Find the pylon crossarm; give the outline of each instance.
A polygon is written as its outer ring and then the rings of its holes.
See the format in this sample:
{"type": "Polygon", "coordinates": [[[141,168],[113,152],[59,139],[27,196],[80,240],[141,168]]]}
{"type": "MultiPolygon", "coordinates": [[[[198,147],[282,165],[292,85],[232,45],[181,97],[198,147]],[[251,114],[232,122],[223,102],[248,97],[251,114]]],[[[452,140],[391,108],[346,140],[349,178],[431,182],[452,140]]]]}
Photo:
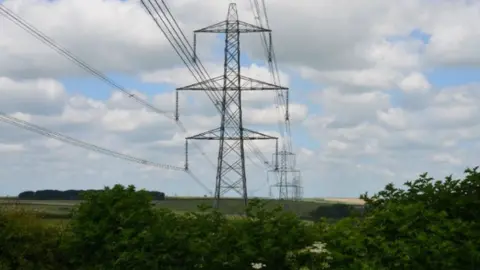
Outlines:
{"type": "MultiPolygon", "coordinates": [[[[239,91],[238,86],[232,83],[225,86],[223,84],[224,79],[224,75],[221,75],[208,80],[207,80],[182,87],[175,89],[178,91],[234,91],[239,91]],[[214,85],[212,88],[212,84],[214,85]]],[[[241,91],[248,91],[283,90],[287,91],[289,88],[262,81],[244,76],[240,75],[240,81],[241,91]]]]}
{"type": "Polygon", "coordinates": [[[249,90],[288,90],[289,88],[278,85],[251,78],[241,75],[240,76],[240,83],[242,87],[242,91],[249,90]]]}
{"type": "Polygon", "coordinates": [[[188,140],[219,140],[220,138],[220,128],[217,128],[191,136],[186,138],[188,140]]]}
{"type": "Polygon", "coordinates": [[[222,90],[222,88],[224,76],[222,75],[207,80],[196,83],[182,87],[178,88],[175,89],[178,91],[197,91],[218,90],[222,90]],[[216,87],[209,86],[212,84],[216,85],[214,86],[216,87]]]}
{"type": "MultiPolygon", "coordinates": [[[[230,30],[227,26],[227,24],[230,24],[237,23],[237,21],[223,21],[218,23],[199,29],[194,31],[194,33],[226,33],[230,30]]],[[[238,31],[240,33],[254,33],[267,32],[271,32],[271,30],[248,23],[242,21],[238,21],[238,30],[236,27],[234,31],[238,31]]]]}
{"type": "MultiPolygon", "coordinates": [[[[243,128],[243,135],[242,137],[238,136],[224,136],[223,140],[265,140],[278,139],[277,137],[271,136],[258,132],[249,129],[243,128]]],[[[221,132],[220,128],[216,128],[211,130],[194,135],[186,138],[188,140],[220,140],[221,136],[220,132],[221,132]]]]}
{"type": "Polygon", "coordinates": [[[278,137],[272,136],[259,132],[255,131],[245,128],[243,128],[244,135],[245,134],[250,134],[246,136],[253,137],[252,135],[257,135],[256,139],[259,140],[278,139],[278,137]]]}

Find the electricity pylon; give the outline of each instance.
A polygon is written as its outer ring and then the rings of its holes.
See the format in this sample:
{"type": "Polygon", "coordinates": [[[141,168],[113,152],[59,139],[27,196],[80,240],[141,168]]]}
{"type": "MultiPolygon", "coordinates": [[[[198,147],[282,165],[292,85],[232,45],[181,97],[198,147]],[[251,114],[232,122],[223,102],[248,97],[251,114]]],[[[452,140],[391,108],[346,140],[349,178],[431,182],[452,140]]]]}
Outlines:
{"type": "Polygon", "coordinates": [[[303,196],[302,178],[301,171],[295,168],[296,161],[294,153],[284,150],[278,152],[273,154],[273,155],[277,161],[280,155],[280,162],[279,166],[277,170],[269,170],[277,175],[277,182],[270,186],[270,197],[273,197],[272,189],[278,189],[278,200],[301,200],[303,196]]]}
{"type": "MultiPolygon", "coordinates": [[[[245,140],[276,140],[276,149],[278,153],[278,138],[248,129],[243,126],[242,99],[242,91],[288,90],[288,88],[246,77],[241,75],[240,52],[240,34],[247,33],[256,33],[267,32],[271,36],[271,30],[256,26],[239,20],[235,3],[230,3],[226,20],[198,30],[194,31],[194,60],[196,60],[196,33],[225,33],[224,62],[224,71],[223,75],[205,80],[188,86],[177,88],[177,100],[176,119],[178,119],[178,91],[190,90],[195,91],[206,91],[217,97],[214,104],[221,113],[220,127],[186,138],[187,160],[186,165],[188,170],[188,140],[219,140],[219,144],[214,198],[214,207],[219,208],[221,197],[226,193],[233,190],[242,196],[245,206],[248,201],[244,143],[245,140]]],[[[275,162],[274,168],[278,167],[279,163],[275,162]]]]}

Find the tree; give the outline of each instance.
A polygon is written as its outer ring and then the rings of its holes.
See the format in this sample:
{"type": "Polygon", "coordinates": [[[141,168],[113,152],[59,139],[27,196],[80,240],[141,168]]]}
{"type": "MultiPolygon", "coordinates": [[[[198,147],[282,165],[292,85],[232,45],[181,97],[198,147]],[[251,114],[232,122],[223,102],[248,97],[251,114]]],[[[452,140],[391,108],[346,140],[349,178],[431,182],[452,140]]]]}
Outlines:
{"type": "Polygon", "coordinates": [[[72,264],[81,266],[85,269],[157,269],[151,267],[152,262],[148,260],[145,256],[151,242],[150,230],[156,221],[156,215],[151,205],[151,198],[146,190],[136,191],[134,186],[125,187],[117,185],[111,189],[107,187],[101,192],[85,192],[85,199],[74,213],[70,226],[71,236],[65,241],[65,248],[68,252],[72,264]]]}
{"type": "Polygon", "coordinates": [[[38,269],[53,270],[70,269],[63,261],[64,256],[59,247],[59,240],[64,230],[60,227],[46,227],[38,220],[34,214],[21,208],[14,207],[0,207],[0,269],[11,270],[17,269],[34,270],[38,269]]]}
{"type": "Polygon", "coordinates": [[[353,206],[346,204],[337,203],[335,204],[327,204],[321,205],[316,209],[310,212],[310,219],[316,221],[320,220],[322,218],[335,219],[339,219],[344,218],[349,216],[356,210],[353,206]]]}
{"type": "Polygon", "coordinates": [[[430,177],[426,173],[421,175],[416,181],[405,183],[406,189],[395,188],[392,184],[387,185],[384,190],[370,197],[366,193],[360,197],[366,201],[364,218],[360,219],[349,218],[332,225],[323,223],[316,226],[323,234],[323,239],[333,247],[335,260],[332,264],[333,268],[349,266],[353,269],[361,269],[366,266],[376,269],[478,269],[480,261],[480,221],[478,217],[480,209],[480,173],[475,169],[466,169],[464,179],[455,180],[450,176],[443,181],[438,181],[430,177]]]}
{"type": "MultiPolygon", "coordinates": [[[[21,192],[18,196],[19,199],[24,200],[83,200],[83,194],[86,192],[92,193],[93,192],[103,192],[103,190],[67,190],[63,191],[55,190],[40,190],[36,191],[27,191],[21,192]]],[[[150,196],[151,196],[153,200],[165,200],[165,195],[163,192],[155,191],[147,191],[150,196]]]]}

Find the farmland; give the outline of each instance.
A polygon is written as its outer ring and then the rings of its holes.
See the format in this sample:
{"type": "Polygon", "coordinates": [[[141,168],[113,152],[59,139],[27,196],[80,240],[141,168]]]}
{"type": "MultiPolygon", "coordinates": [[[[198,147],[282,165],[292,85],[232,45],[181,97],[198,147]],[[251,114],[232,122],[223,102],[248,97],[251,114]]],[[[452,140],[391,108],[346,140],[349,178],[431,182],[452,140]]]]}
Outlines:
{"type": "MultiPolygon", "coordinates": [[[[0,198],[0,206],[17,206],[29,211],[33,211],[41,214],[46,219],[62,220],[70,218],[70,214],[72,209],[82,201],[76,200],[20,200],[13,197],[11,198],[0,198]]],[[[337,203],[342,203],[356,205],[360,204],[359,199],[347,198],[317,198],[307,199],[300,201],[280,201],[266,198],[261,200],[265,202],[267,208],[273,208],[279,206],[285,210],[290,211],[301,217],[307,217],[313,211],[321,205],[327,205],[337,203]]],[[[166,200],[158,201],[153,201],[154,207],[168,209],[178,213],[188,212],[197,210],[199,205],[211,206],[213,203],[213,198],[199,197],[167,197],[166,200]]],[[[227,215],[237,215],[244,212],[243,200],[236,198],[224,198],[221,202],[220,212],[227,215]]]]}

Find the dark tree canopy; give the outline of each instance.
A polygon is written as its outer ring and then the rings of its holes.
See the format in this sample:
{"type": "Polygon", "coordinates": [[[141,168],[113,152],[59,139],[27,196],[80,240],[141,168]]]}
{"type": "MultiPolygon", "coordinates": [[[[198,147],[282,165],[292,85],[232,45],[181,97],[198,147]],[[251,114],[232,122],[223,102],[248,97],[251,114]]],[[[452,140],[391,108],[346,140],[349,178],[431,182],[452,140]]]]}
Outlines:
{"type": "MultiPolygon", "coordinates": [[[[59,190],[40,190],[36,191],[25,191],[19,194],[17,198],[24,200],[83,200],[83,192],[103,192],[103,190],[67,190],[63,191],[59,190]]],[[[152,200],[165,200],[165,195],[163,192],[155,191],[146,191],[152,198],[152,200]]]]}
{"type": "Polygon", "coordinates": [[[363,205],[353,205],[338,203],[334,204],[325,204],[321,205],[314,210],[310,212],[308,216],[302,218],[313,221],[318,221],[322,218],[337,220],[348,217],[352,215],[361,215],[363,212],[363,205]]]}

